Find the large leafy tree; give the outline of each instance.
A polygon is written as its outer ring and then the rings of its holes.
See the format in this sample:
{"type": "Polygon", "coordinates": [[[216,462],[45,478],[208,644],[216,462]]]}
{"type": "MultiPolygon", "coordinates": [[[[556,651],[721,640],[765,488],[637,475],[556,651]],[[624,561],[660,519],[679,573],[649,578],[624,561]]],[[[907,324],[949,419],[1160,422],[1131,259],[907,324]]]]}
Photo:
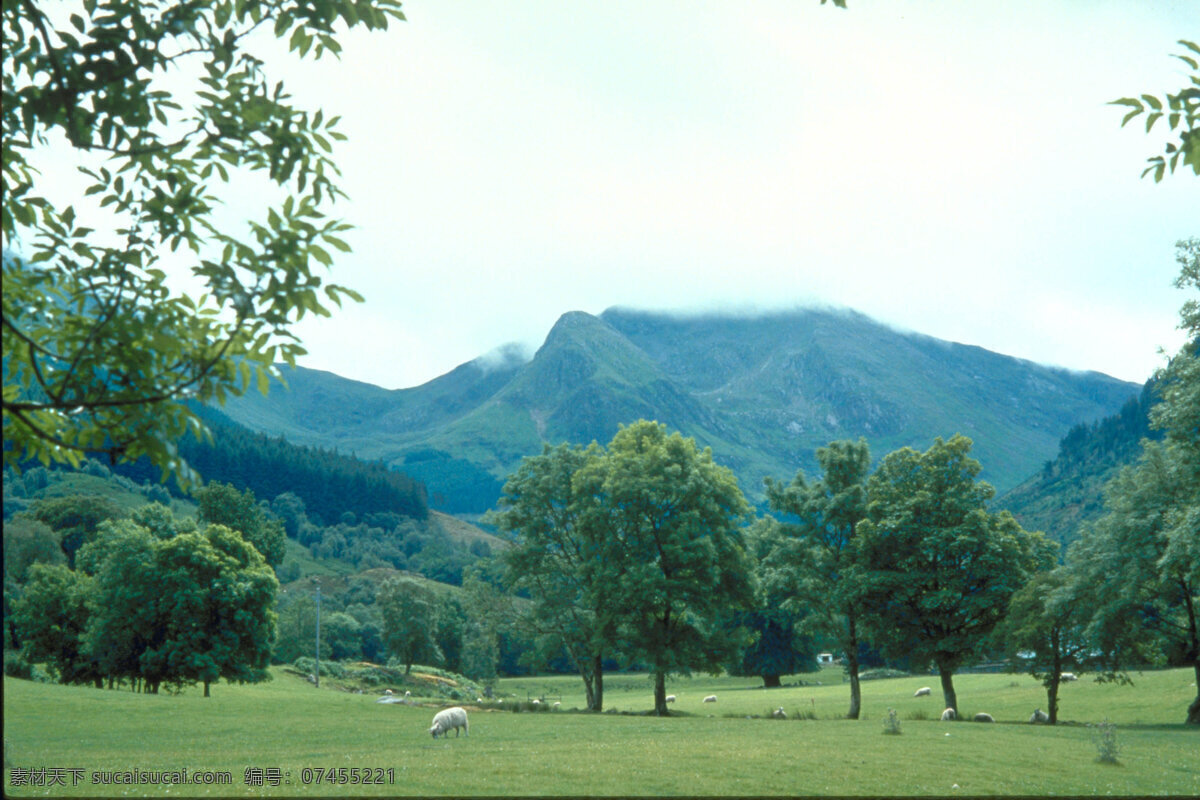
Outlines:
{"type": "Polygon", "coordinates": [[[359,296],[349,289],[325,282],[319,268],[332,265],[331,250],[349,250],[340,235],[349,225],[328,217],[328,208],[341,194],[331,153],[338,119],[296,108],[281,84],[270,80],[264,62],[244,49],[257,30],[270,31],[301,55],[338,54],[337,26],[383,29],[402,16],[398,0],[86,0],[73,9],[29,0],[3,4],[2,190],[3,278],[3,416],[5,464],[33,459],[79,463],[87,451],[133,460],[142,455],[186,481],[191,477],[174,444],[184,432],[204,429],[184,400],[220,401],[255,384],[264,392],[277,360],[292,363],[304,351],[289,328],[306,313],[329,315],[327,304],[359,296]],[[82,198],[51,197],[34,164],[47,156],[77,162],[88,183],[82,198]],[[222,198],[257,182],[277,194],[242,230],[217,217],[222,198]],[[173,289],[169,275],[180,262],[203,289],[198,296],[173,289]]]}
{"type": "Polygon", "coordinates": [[[767,494],[771,509],[789,519],[778,526],[779,535],[767,561],[767,580],[789,596],[785,602],[798,609],[810,610],[806,623],[811,629],[837,640],[843,650],[850,682],[851,698],[847,718],[858,719],[861,708],[858,655],[861,638],[861,608],[851,569],[855,558],[854,542],[859,524],[867,515],[867,482],[870,464],[869,448],[865,438],[856,442],[845,440],[817,449],[816,456],[824,477],[810,483],[800,471],[788,486],[767,479],[767,494]]]}
{"type": "Polygon", "coordinates": [[[238,533],[220,525],[210,525],[202,532],[187,532],[163,539],[128,520],[105,523],[97,539],[80,550],[80,570],[95,574],[96,590],[91,600],[92,615],[88,628],[88,649],[108,677],[142,679],[154,691],[162,683],[179,686],[201,682],[208,697],[211,683],[223,678],[238,682],[256,682],[269,678],[266,670],[276,626],[274,606],[278,582],[258,551],[238,533]]]}
{"type": "MultiPolygon", "coordinates": [[[[1116,677],[1119,667],[1162,660],[1192,667],[1200,683],[1200,417],[1200,301],[1193,294],[1181,309],[1181,325],[1190,340],[1158,376],[1162,401],[1151,409],[1151,425],[1165,432],[1162,442],[1146,442],[1138,462],[1124,469],[1106,488],[1106,515],[1084,531],[1069,553],[1070,562],[1080,575],[1080,593],[1086,593],[1093,613],[1088,632],[1107,660],[1108,676],[1116,677]]],[[[1175,285],[1193,291],[1200,290],[1200,238],[1177,242],[1177,259],[1182,269],[1175,285]]],[[[1200,725],[1200,687],[1187,712],[1187,723],[1200,725]]]]}
{"type": "Polygon", "coordinates": [[[754,607],[752,571],[739,528],[749,509],[731,471],[714,463],[710,449],[698,450],[694,440],[671,434],[659,423],[642,420],[621,428],[609,444],[605,454],[576,472],[577,490],[595,498],[580,522],[594,531],[586,539],[593,545],[585,562],[585,582],[614,617],[625,659],[646,664],[654,677],[655,713],[667,716],[665,683],[668,675],[702,669],[718,672],[744,642],[740,631],[723,624],[729,613],[754,607]]]}
{"type": "Polygon", "coordinates": [[[585,563],[598,545],[589,538],[604,533],[600,528],[581,525],[580,520],[596,500],[575,479],[576,472],[602,456],[602,449],[595,444],[585,449],[564,444],[554,448],[546,444],[541,455],[526,458],[505,483],[500,503],[502,510],[491,518],[500,530],[514,534],[516,543],[500,555],[505,567],[504,581],[511,590],[528,593],[533,602],[525,622],[536,633],[535,644],[542,655],[550,658],[564,651],[584,683],[587,708],[596,712],[603,709],[603,657],[613,646],[613,618],[604,606],[602,588],[590,585],[586,580],[601,577],[585,563]]]}
{"type": "Polygon", "coordinates": [[[982,465],[969,456],[972,440],[959,434],[947,441],[938,438],[924,454],[907,447],[886,456],[868,482],[868,518],[859,524],[855,542],[856,555],[855,578],[860,603],[865,607],[872,640],[887,656],[910,656],[914,664],[933,663],[938,669],[946,707],[958,710],[953,678],[955,671],[977,653],[1007,609],[1009,601],[1037,567],[1048,565],[1054,556],[1052,546],[1041,534],[1025,532],[1007,511],[991,514],[985,506],[995,492],[989,484],[975,481],[982,465]]]}

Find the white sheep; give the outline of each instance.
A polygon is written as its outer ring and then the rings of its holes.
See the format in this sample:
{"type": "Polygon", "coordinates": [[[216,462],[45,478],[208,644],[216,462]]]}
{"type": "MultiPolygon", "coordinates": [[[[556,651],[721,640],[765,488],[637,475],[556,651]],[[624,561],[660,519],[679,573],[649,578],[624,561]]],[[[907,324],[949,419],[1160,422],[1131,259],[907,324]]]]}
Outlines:
{"type": "Polygon", "coordinates": [[[533,705],[540,705],[541,703],[540,699],[535,698],[531,701],[533,705]]]}
{"type": "Polygon", "coordinates": [[[989,714],[981,712],[974,715],[973,720],[977,722],[993,723],[995,721],[993,717],[989,714]]]}
{"type": "Polygon", "coordinates": [[[930,687],[922,687],[915,692],[913,696],[918,697],[931,695],[931,691],[932,691],[930,687]]]}
{"type": "Polygon", "coordinates": [[[560,701],[555,701],[552,705],[553,710],[554,709],[558,709],[562,706],[560,701]]]}
{"type": "Polygon", "coordinates": [[[1041,711],[1040,708],[1034,711],[1029,720],[1029,724],[1045,724],[1049,722],[1049,715],[1045,712],[1041,711]]]}
{"type": "Polygon", "coordinates": [[[384,694],[389,696],[393,695],[393,691],[390,689],[386,689],[384,694]]]}
{"type": "Polygon", "coordinates": [[[955,709],[951,707],[947,707],[942,713],[941,717],[941,721],[952,721],[956,720],[957,716],[955,709]]]}
{"type": "Polygon", "coordinates": [[[665,702],[670,703],[672,703],[676,701],[676,695],[672,694],[671,695],[667,695],[665,699],[665,702]]]}
{"type": "Polygon", "coordinates": [[[772,713],[772,717],[776,719],[787,719],[787,715],[782,706],[780,706],[772,713]]]}
{"type": "Polygon", "coordinates": [[[1074,673],[1070,672],[1063,672],[1060,677],[1061,681],[1066,682],[1077,681],[1078,679],[1074,673]]]}
{"type": "Polygon", "coordinates": [[[702,699],[702,703],[716,703],[717,699],[716,695],[710,695],[702,699]]]}
{"type": "Polygon", "coordinates": [[[450,729],[455,729],[457,739],[460,729],[469,736],[467,711],[460,707],[450,707],[439,712],[433,717],[432,726],[429,730],[435,740],[439,734],[447,736],[450,729]]]}

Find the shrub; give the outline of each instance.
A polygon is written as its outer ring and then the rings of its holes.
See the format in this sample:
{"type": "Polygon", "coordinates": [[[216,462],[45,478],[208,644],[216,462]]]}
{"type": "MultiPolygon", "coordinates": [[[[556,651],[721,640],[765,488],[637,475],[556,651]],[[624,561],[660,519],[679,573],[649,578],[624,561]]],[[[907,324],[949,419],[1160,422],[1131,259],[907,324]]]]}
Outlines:
{"type": "Polygon", "coordinates": [[[21,653],[13,651],[4,651],[4,673],[6,676],[28,680],[32,680],[34,676],[34,668],[32,664],[25,660],[21,653]]]}
{"type": "Polygon", "coordinates": [[[1098,752],[1097,761],[1101,763],[1119,764],[1118,757],[1120,747],[1116,735],[1116,726],[1105,718],[1103,722],[1088,726],[1092,728],[1092,738],[1098,752]]]}
{"type": "Polygon", "coordinates": [[[901,735],[900,722],[896,710],[890,707],[887,714],[883,720],[883,733],[887,735],[901,735]]]}

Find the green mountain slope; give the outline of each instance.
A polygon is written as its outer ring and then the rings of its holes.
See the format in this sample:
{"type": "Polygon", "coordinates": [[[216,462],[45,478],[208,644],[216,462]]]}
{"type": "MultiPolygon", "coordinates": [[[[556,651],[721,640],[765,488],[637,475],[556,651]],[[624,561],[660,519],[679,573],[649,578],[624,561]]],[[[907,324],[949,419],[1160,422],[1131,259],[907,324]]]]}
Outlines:
{"type": "Polygon", "coordinates": [[[1077,425],[1060,441],[1058,456],[1044,464],[1040,471],[995,501],[997,508],[1010,510],[1026,529],[1042,530],[1065,547],[1078,538],[1080,526],[1102,515],[1103,509],[1103,487],[1122,467],[1133,462],[1141,451],[1142,439],[1161,439],[1161,433],[1151,430],[1149,423],[1149,409],[1157,401],[1152,381],[1145,385],[1139,395],[1129,400],[1118,413],[1092,423],[1077,425]]]}
{"type": "Polygon", "coordinates": [[[927,447],[935,436],[971,435],[988,479],[1002,491],[1017,484],[1055,454],[1060,438],[1075,424],[1111,414],[1138,388],[1104,375],[1049,368],[984,350],[893,330],[857,313],[810,309],[746,318],[719,315],[685,317],[611,309],[598,316],[573,311],[560,318],[532,359],[477,359],[419,387],[392,391],[304,369],[288,371],[289,390],[232,400],[223,410],[241,423],[303,443],[334,447],[394,465],[428,484],[432,506],[457,513],[485,511],[498,495],[500,483],[524,455],[540,452],[542,441],[607,442],[621,424],[642,417],[656,419],[712,448],[716,459],[732,468],[751,497],[760,495],[764,475],[788,480],[797,468],[814,469],[813,450],[834,439],[867,436],[877,458],[900,446],[927,447]]]}

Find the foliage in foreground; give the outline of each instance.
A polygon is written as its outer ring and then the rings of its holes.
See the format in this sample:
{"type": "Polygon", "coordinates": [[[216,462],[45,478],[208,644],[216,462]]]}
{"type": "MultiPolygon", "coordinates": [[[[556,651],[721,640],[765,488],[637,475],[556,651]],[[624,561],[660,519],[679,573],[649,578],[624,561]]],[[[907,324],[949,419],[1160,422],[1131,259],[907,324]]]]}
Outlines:
{"type": "Polygon", "coordinates": [[[202,0],[198,2],[87,0],[70,16],[29,1],[3,4],[2,229],[4,244],[18,252],[3,254],[4,464],[28,461],[79,463],[87,452],[107,452],[113,459],[147,457],[163,471],[190,483],[193,475],[175,446],[184,432],[203,433],[203,425],[184,400],[218,401],[256,385],[264,392],[279,360],[291,364],[304,352],[290,328],[306,314],[330,315],[326,303],[362,298],[346,287],[326,283],[316,269],[333,265],[330,249],[350,250],[340,234],[350,226],[327,216],[328,206],[340,195],[331,141],[341,139],[336,119],[295,108],[280,83],[269,81],[263,61],[243,49],[256,29],[269,29],[302,56],[339,52],[334,25],[379,30],[404,17],[396,0],[202,0]],[[222,198],[248,178],[269,185],[265,213],[240,230],[217,217],[222,198]],[[82,198],[49,197],[32,162],[47,155],[76,160],[89,183],[82,198]],[[200,298],[172,290],[167,273],[180,261],[204,288],[200,298]]]}

